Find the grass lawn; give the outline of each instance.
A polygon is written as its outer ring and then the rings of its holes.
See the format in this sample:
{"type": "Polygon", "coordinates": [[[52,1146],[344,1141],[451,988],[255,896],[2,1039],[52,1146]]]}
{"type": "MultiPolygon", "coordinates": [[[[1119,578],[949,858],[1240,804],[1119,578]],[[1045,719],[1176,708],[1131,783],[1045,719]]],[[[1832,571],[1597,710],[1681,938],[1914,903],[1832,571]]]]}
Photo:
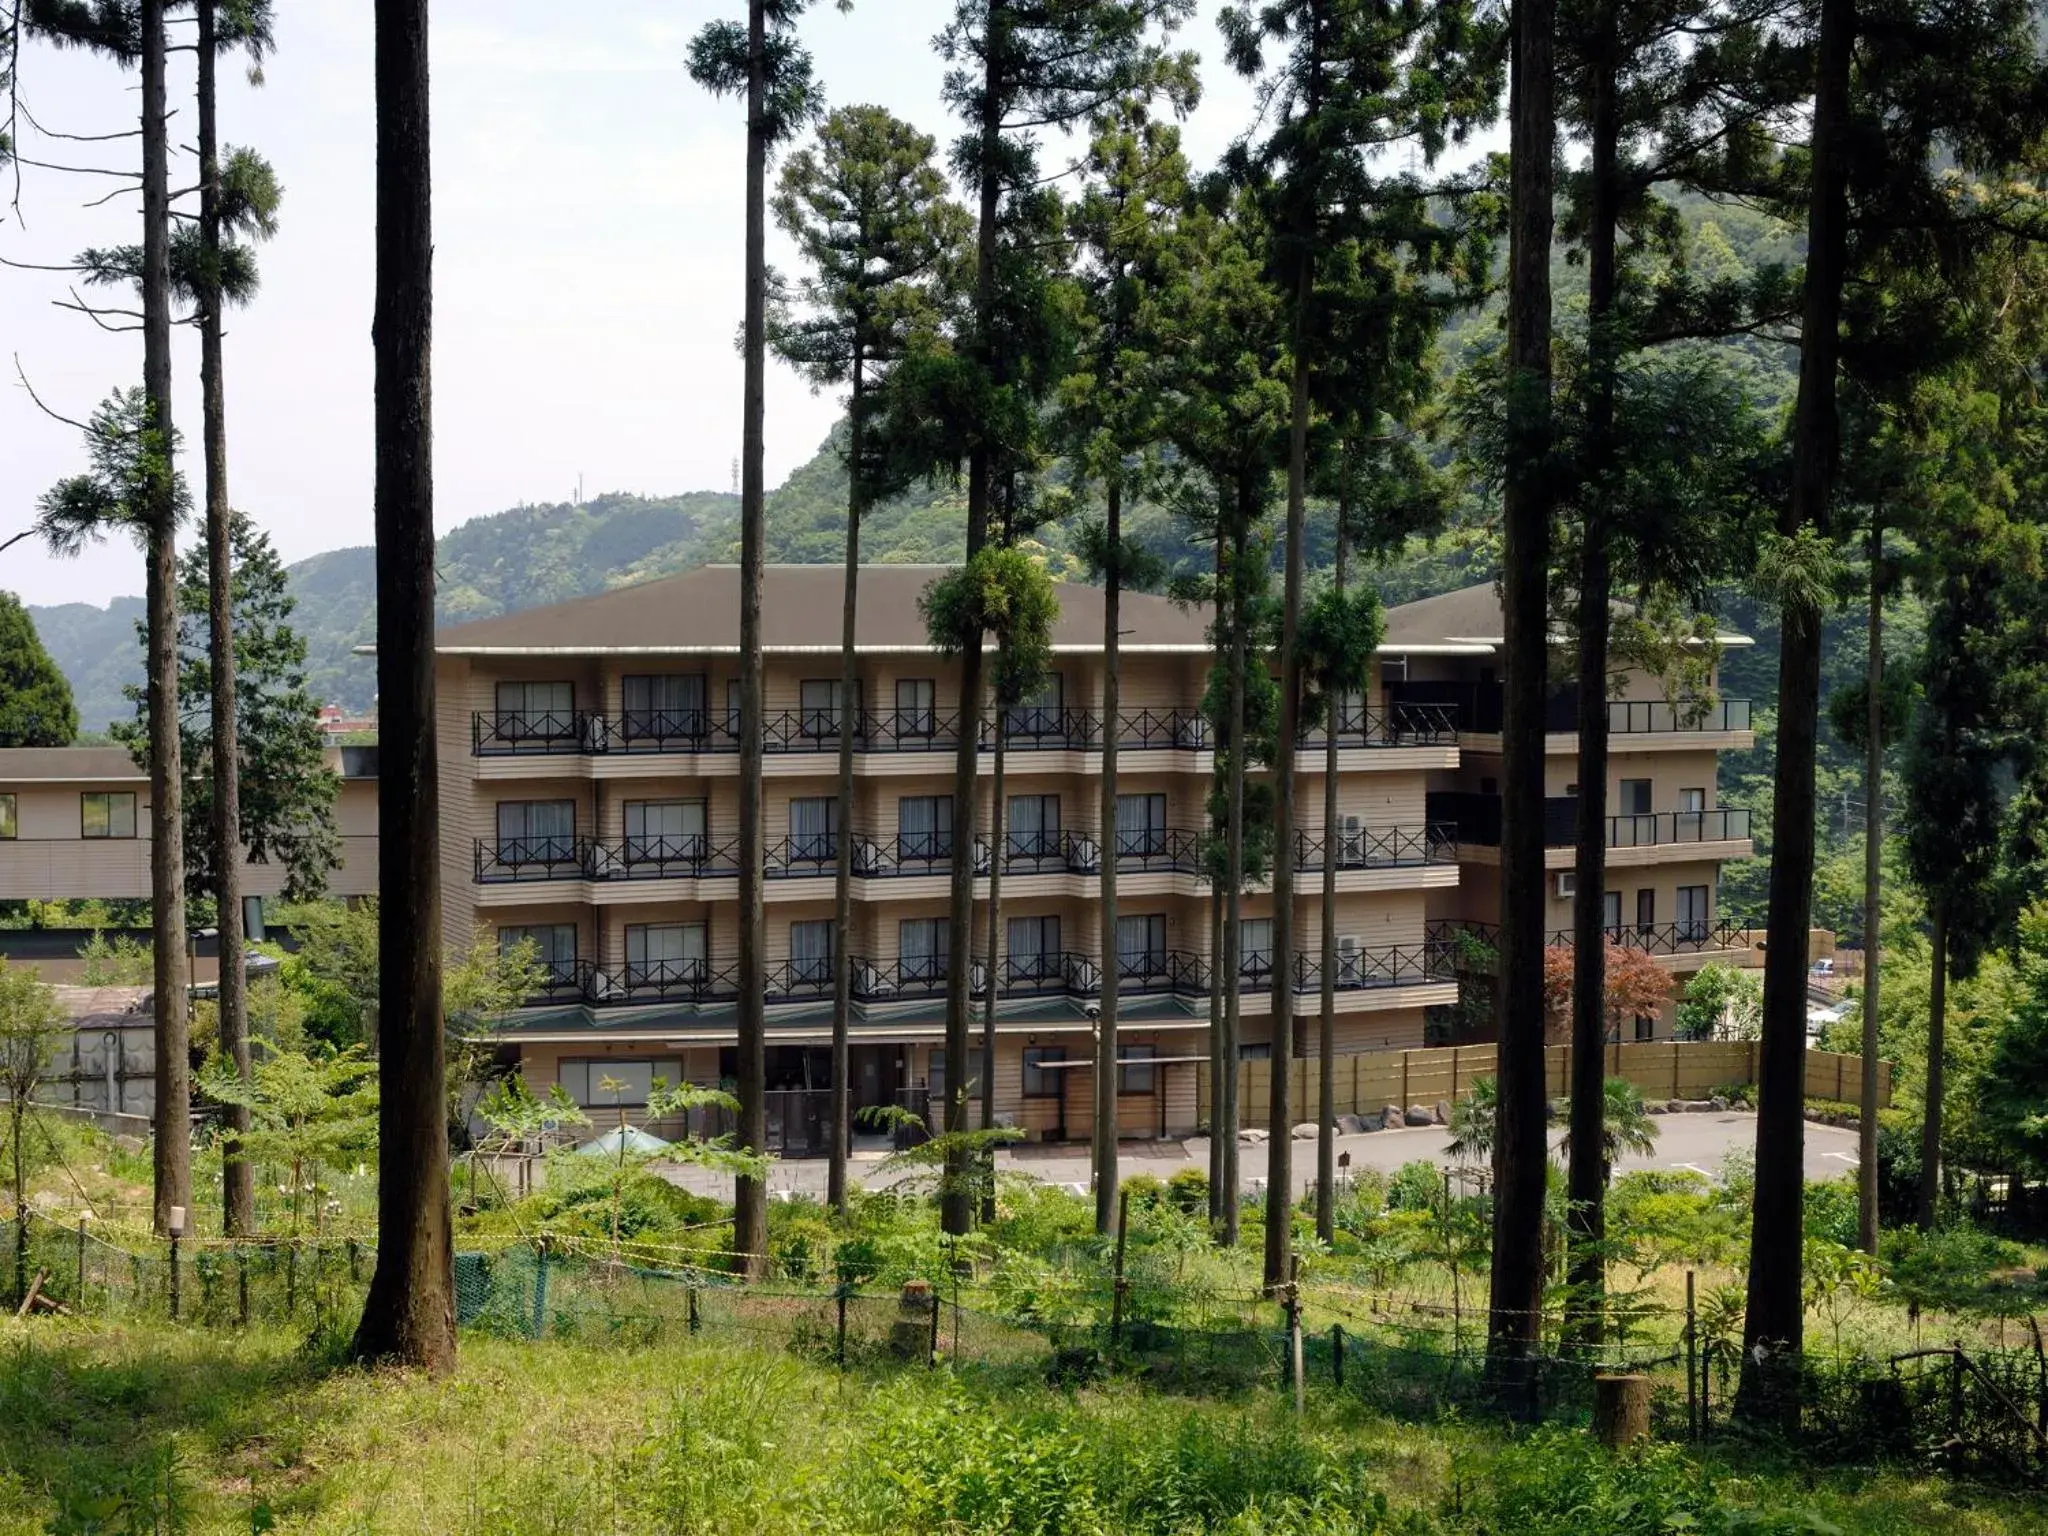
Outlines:
{"type": "Polygon", "coordinates": [[[1517,1439],[1472,1423],[1403,1424],[1315,1395],[1302,1421],[1267,1392],[1221,1401],[1165,1395],[1125,1382],[1065,1393],[1018,1376],[837,1372],[767,1349],[683,1340],[643,1346],[467,1339],[451,1381],[334,1368],[331,1349],[290,1334],[0,1320],[0,1536],[34,1532],[241,1532],[750,1533],[944,1531],[1234,1533],[1511,1533],[1515,1536],[1668,1536],[1671,1532],[2048,1533],[2043,1500],[1874,1468],[1805,1468],[1777,1449],[1723,1444],[1701,1457],[1668,1445],[1617,1461],[1568,1429],[1517,1439]]]}

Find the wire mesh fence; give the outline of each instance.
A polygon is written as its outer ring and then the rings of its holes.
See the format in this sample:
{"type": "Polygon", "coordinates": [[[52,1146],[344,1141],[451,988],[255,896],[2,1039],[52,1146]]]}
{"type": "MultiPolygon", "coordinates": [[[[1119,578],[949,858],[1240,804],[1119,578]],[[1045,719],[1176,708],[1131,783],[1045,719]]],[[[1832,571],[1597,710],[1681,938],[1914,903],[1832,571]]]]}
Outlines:
{"type": "MultiPolygon", "coordinates": [[[[552,1236],[467,1246],[454,1258],[456,1316],[463,1330],[517,1340],[562,1339],[641,1346],[690,1338],[788,1352],[820,1364],[867,1372],[943,1367],[1076,1385],[1113,1373],[1164,1391],[1208,1395],[1291,1389],[1298,1357],[1303,1387],[1413,1420],[1502,1408],[1502,1379],[1485,1355],[1486,1320],[1425,1299],[1306,1285],[1275,1295],[1172,1285],[1159,1275],[1140,1286],[1113,1269],[1080,1264],[1028,1288],[968,1259],[899,1284],[812,1271],[806,1281],[744,1282],[707,1253],[552,1236]]],[[[352,1328],[375,1265],[375,1249],[357,1240],[181,1241],[29,1220],[0,1223],[0,1264],[19,1313],[42,1311],[220,1327],[352,1328]]],[[[1819,1454],[1928,1463],[2010,1479],[2048,1483],[2048,1355],[2036,1333],[2020,1349],[1938,1346],[1886,1357],[1806,1355],[1801,1392],[1803,1438],[1819,1454]]],[[[1695,1439],[1722,1433],[1741,1360],[1728,1341],[1704,1339],[1694,1315],[1677,1309],[1640,1314],[1630,1337],[1585,1347],[1565,1343],[1559,1318],[1546,1315],[1515,1381],[1516,1412],[1581,1423],[1590,1412],[1596,1372],[1648,1376],[1653,1434],[1695,1439]]]]}

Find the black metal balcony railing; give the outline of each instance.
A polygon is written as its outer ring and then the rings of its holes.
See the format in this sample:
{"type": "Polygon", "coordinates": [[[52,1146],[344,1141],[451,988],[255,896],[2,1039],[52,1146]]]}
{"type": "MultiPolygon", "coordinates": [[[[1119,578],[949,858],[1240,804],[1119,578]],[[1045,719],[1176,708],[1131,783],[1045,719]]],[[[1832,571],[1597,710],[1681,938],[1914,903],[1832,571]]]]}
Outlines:
{"type": "MultiPolygon", "coordinates": [[[[680,710],[631,710],[616,714],[576,710],[535,713],[479,711],[472,715],[472,752],[475,756],[639,753],[718,754],[738,751],[738,715],[728,710],[680,710]]],[[[836,752],[843,727],[850,718],[860,752],[951,751],[958,745],[959,713],[913,708],[848,714],[834,708],[769,711],[763,717],[763,750],[771,753],[836,752]]],[[[1461,705],[1439,700],[1394,701],[1383,706],[1360,706],[1341,711],[1335,725],[1343,748],[1454,744],[1460,727],[1461,705]]],[[[1003,740],[1010,751],[1100,750],[1104,734],[1100,714],[1089,710],[1019,705],[1003,712],[1003,740]]],[[[1202,750],[1212,744],[1213,730],[1199,711],[1142,709],[1117,714],[1118,746],[1131,751],[1202,750]]],[[[985,713],[976,726],[979,750],[994,750],[996,719],[985,713]]],[[[1320,725],[1303,731],[1303,743],[1326,741],[1320,725]]]]}
{"type": "MultiPolygon", "coordinates": [[[[1746,731],[1752,729],[1752,707],[1749,699],[1609,700],[1608,727],[1613,734],[1746,731]]],[[[1452,729],[1476,734],[1495,734],[1502,730],[1503,688],[1499,682],[1413,682],[1388,685],[1388,711],[1428,707],[1449,711],[1452,729]]],[[[1574,733],[1578,727],[1578,689],[1569,685],[1550,690],[1544,704],[1544,727],[1547,733],[1574,733]]]]}
{"type": "MultiPolygon", "coordinates": [[[[1343,870],[1404,867],[1456,862],[1457,828],[1443,823],[1421,827],[1365,828],[1339,833],[1336,842],[1336,869],[1343,870]]],[[[1326,839],[1320,834],[1296,833],[1296,869],[1303,871],[1322,871],[1325,867],[1326,839]]]]}
{"type": "MultiPolygon", "coordinates": [[[[652,1003],[729,1004],[738,997],[737,963],[694,958],[633,961],[605,968],[582,958],[549,963],[532,1005],[632,1006],[652,1003]]],[[[1342,951],[1338,959],[1337,990],[1350,991],[1454,979],[1450,924],[1433,924],[1425,945],[1342,951]]],[[[1083,999],[1099,996],[1103,975],[1098,957],[1078,950],[1005,954],[997,972],[998,997],[1011,998],[1058,996],[1083,999]]],[[[850,990],[856,1003],[879,1004],[944,996],[948,974],[946,957],[909,955],[886,960],[849,956],[850,990]]],[[[1119,992],[1125,996],[1168,995],[1196,999],[1208,996],[1212,975],[1210,959],[1191,950],[1151,949],[1118,954],[1119,992]]],[[[789,959],[765,968],[764,1001],[777,1004],[829,1001],[834,991],[834,963],[830,956],[789,959]]],[[[1271,992],[1275,970],[1270,953],[1253,949],[1239,957],[1240,994],[1260,997],[1271,992]]],[[[1294,956],[1287,976],[1295,993],[1315,993],[1321,986],[1320,956],[1302,951],[1294,956]]],[[[986,997],[990,971],[984,954],[971,962],[969,991],[976,998],[986,997]]]]}
{"type": "MultiPolygon", "coordinates": [[[[1751,835],[1751,813],[1748,808],[1723,808],[1712,810],[1645,813],[1607,817],[1608,847],[1643,847],[1747,840],[1751,835]]],[[[1501,839],[1501,796],[1461,791],[1438,791],[1426,795],[1429,821],[1453,828],[1457,842],[1482,846],[1498,846],[1501,839]]],[[[1553,796],[1544,801],[1544,838],[1546,847],[1572,847],[1576,838],[1577,799],[1571,796],[1553,796]]]]}
{"type": "MultiPolygon", "coordinates": [[[[1750,948],[1763,937],[1763,929],[1728,920],[1683,920],[1658,924],[1623,924],[1603,928],[1606,938],[1621,947],[1640,950],[1652,955],[1678,955],[1750,948]]],[[[1477,921],[1441,920],[1429,924],[1430,940],[1455,947],[1461,933],[1497,949],[1499,941],[1499,925],[1477,921]]],[[[1574,942],[1574,933],[1569,927],[1550,930],[1544,937],[1545,946],[1566,946],[1574,942]]]]}

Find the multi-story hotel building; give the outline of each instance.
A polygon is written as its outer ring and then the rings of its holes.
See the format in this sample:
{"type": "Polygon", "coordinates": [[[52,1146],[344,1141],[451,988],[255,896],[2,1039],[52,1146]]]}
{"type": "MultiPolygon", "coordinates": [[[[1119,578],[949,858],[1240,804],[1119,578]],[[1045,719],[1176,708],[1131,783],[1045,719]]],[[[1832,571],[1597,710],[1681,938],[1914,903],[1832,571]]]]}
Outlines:
{"type": "MultiPolygon", "coordinates": [[[[1087,1134],[1094,1015],[1105,965],[1120,974],[1120,1117],[1126,1135],[1175,1134],[1195,1128],[1213,969],[1210,893],[1200,852],[1214,755],[1198,706],[1211,656],[1204,614],[1143,593],[1124,596],[1120,710],[1104,719],[1101,592],[1061,583],[1053,679],[1006,719],[1005,836],[991,847],[992,714],[978,726],[984,787],[973,828],[952,826],[952,771],[961,723],[956,670],[927,641],[917,601],[936,568],[878,565],[862,572],[856,699],[840,697],[841,571],[831,566],[770,566],[764,587],[770,1141],[791,1152],[817,1145],[829,1075],[833,954],[852,956],[851,1085],[856,1107],[942,1090],[949,875],[955,857],[972,858],[977,874],[974,1007],[996,1006],[996,1061],[966,1064],[976,1082],[990,1069],[1002,1117],[1046,1137],[1087,1134]],[[854,920],[843,932],[832,922],[837,752],[841,730],[855,733],[854,920]],[[1104,857],[1120,872],[1116,955],[1101,952],[1097,882],[1104,857]],[[1112,730],[1120,748],[1117,824],[1098,826],[1102,742],[1112,730]],[[987,875],[1003,870],[1000,952],[986,954],[987,875]]],[[[654,1078],[714,1082],[731,1074],[736,974],[738,585],[736,568],[715,566],[550,607],[443,629],[437,638],[446,937],[463,942],[477,924],[538,947],[552,985],[502,1036],[532,1085],[559,1083],[584,1104],[634,1103],[654,1078]]],[[[1240,978],[1245,1050],[1273,1051],[1272,972],[1293,978],[1294,1049],[1314,1049],[1320,987],[1321,870],[1336,861],[1337,1050],[1420,1047],[1457,1012],[1449,926],[1491,921],[1497,904],[1499,608],[1488,586],[1393,610],[1371,690],[1338,712],[1340,832],[1327,847],[1320,823],[1325,740],[1304,743],[1299,801],[1312,819],[1295,842],[1300,953],[1274,954],[1268,896],[1245,898],[1240,978]]],[[[1647,679],[1616,702],[1612,834],[1616,933],[1689,966],[1742,940],[1716,921],[1717,863],[1749,852],[1746,816],[1714,805],[1714,751],[1748,742],[1745,705],[1672,709],[1647,679]]],[[[1563,699],[1551,756],[1558,868],[1569,867],[1570,703],[1563,699]]],[[[1568,884],[1553,883],[1558,926],[1568,923],[1568,884]]]]}

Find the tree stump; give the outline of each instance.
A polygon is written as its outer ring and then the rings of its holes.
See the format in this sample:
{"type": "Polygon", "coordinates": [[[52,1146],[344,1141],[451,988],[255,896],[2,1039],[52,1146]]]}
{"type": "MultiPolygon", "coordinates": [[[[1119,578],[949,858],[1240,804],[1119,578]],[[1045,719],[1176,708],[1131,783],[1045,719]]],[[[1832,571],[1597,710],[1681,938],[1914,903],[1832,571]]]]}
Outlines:
{"type": "Polygon", "coordinates": [[[1619,1449],[1648,1437],[1650,1432],[1651,1380],[1646,1375],[1600,1373],[1595,1376],[1594,1427],[1600,1441],[1611,1449],[1619,1449]]]}
{"type": "Polygon", "coordinates": [[[931,1327],[938,1300],[929,1283],[923,1280],[910,1280],[903,1285],[899,1303],[899,1313],[889,1328],[889,1350],[896,1358],[907,1361],[927,1358],[931,1351],[931,1327]]]}

